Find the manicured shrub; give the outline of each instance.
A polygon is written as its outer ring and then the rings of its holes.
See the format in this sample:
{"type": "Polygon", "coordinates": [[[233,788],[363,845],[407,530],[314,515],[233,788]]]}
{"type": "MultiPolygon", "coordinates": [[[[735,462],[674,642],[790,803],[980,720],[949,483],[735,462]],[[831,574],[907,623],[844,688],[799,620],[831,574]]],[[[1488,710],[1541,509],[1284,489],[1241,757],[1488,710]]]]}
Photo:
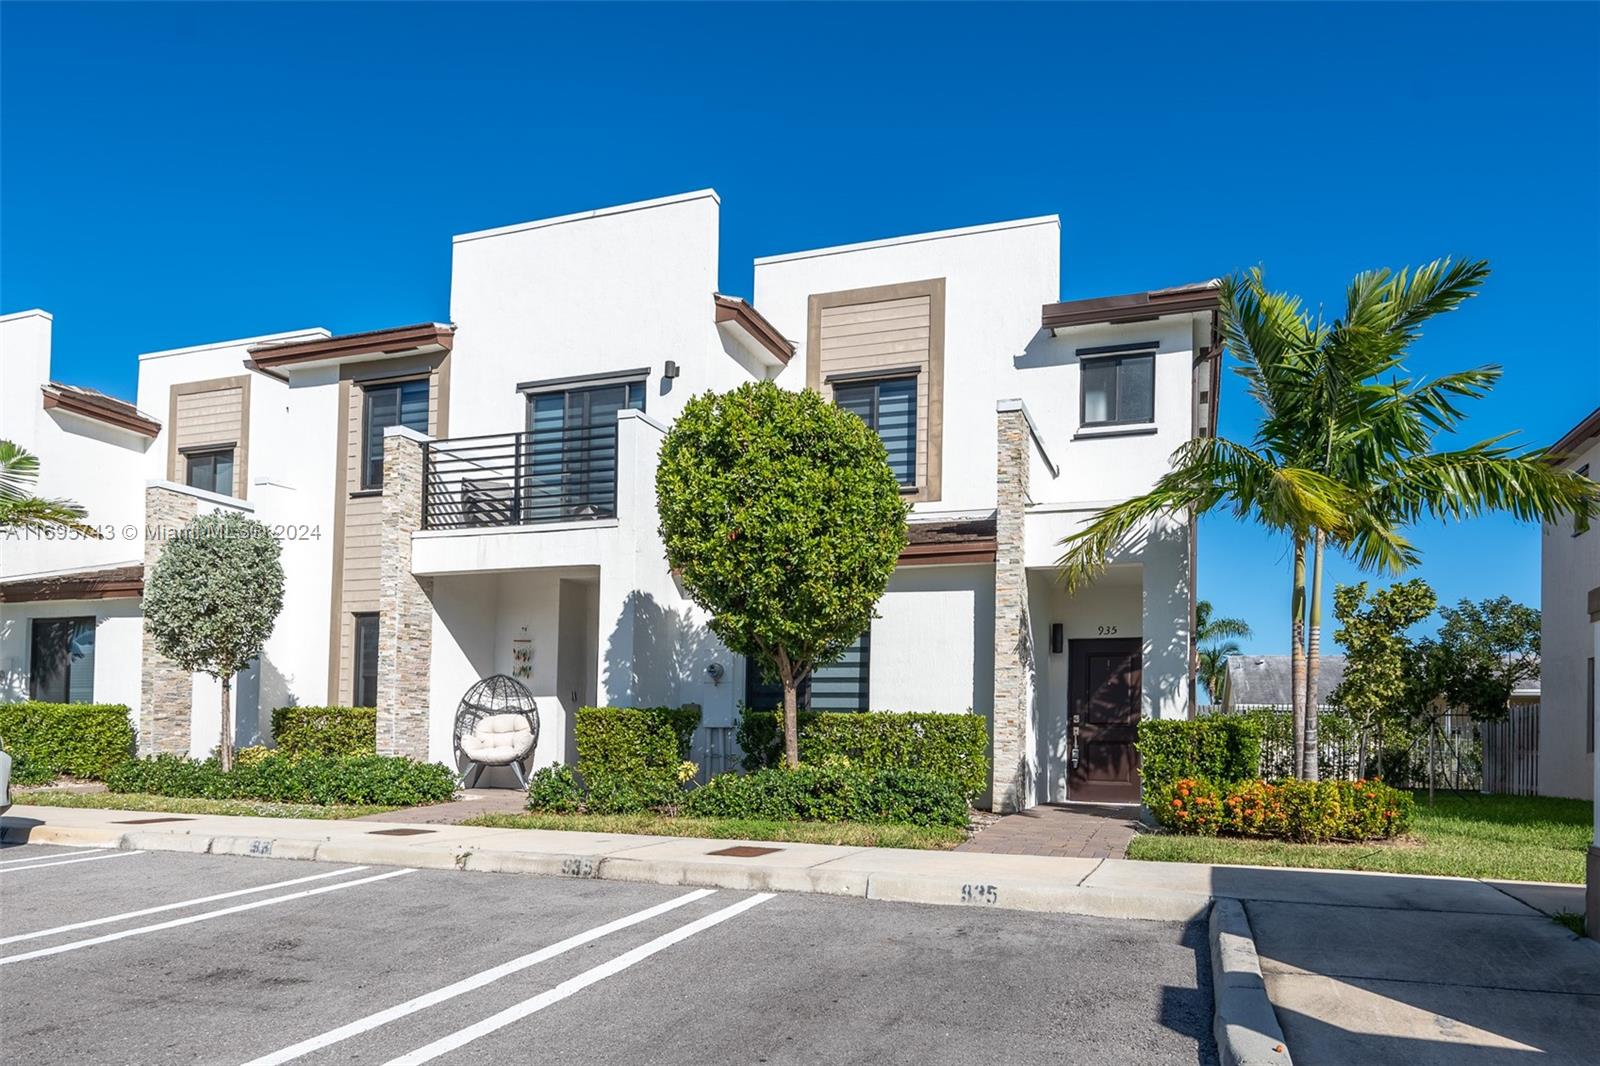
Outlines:
{"type": "Polygon", "coordinates": [[[111,769],[134,756],[135,738],[127,706],[114,704],[62,704],[31,701],[0,706],[0,736],[16,764],[12,770],[18,783],[45,783],[62,774],[91,779],[102,779],[111,769]]]}
{"type": "Polygon", "coordinates": [[[1146,792],[1149,809],[1160,824],[1179,833],[1197,835],[1230,835],[1304,842],[1355,841],[1394,837],[1408,828],[1415,808],[1410,794],[1376,781],[1335,780],[1311,782],[1292,779],[1274,783],[1255,779],[1221,786],[1205,778],[1183,777],[1146,792]]]}
{"type": "Polygon", "coordinates": [[[576,778],[573,767],[566,764],[542,767],[529,777],[527,807],[532,810],[556,813],[574,813],[584,808],[584,794],[576,778]]]}
{"type": "Polygon", "coordinates": [[[722,774],[687,795],[684,812],[696,816],[789,821],[793,820],[964,826],[967,819],[967,801],[959,785],[946,776],[910,769],[869,770],[853,767],[839,759],[822,764],[804,764],[793,770],[775,766],[744,775],[722,774]]]}
{"type": "Polygon", "coordinates": [[[293,755],[346,756],[376,754],[376,709],[371,707],[348,707],[338,706],[316,707],[291,706],[274,709],[271,715],[272,734],[278,750],[293,755]]]}
{"type": "Polygon", "coordinates": [[[630,813],[675,802],[680,791],[680,767],[688,753],[691,739],[700,719],[700,709],[696,704],[678,708],[580,708],[575,721],[578,772],[582,777],[589,809],[596,813],[630,813]]]}
{"type": "MultiPolygon", "coordinates": [[[[872,712],[805,712],[799,716],[799,751],[802,764],[820,763],[832,758],[844,758],[860,769],[916,769],[955,781],[969,800],[989,786],[988,734],[986,720],[975,714],[872,712]]],[[[745,754],[745,769],[756,770],[777,765],[783,752],[780,712],[743,710],[737,735],[745,754]]]]}
{"type": "Polygon", "coordinates": [[[112,792],[220,799],[248,799],[290,803],[407,806],[447,801],[454,795],[456,776],[443,766],[396,757],[372,755],[336,757],[311,755],[298,757],[275,752],[239,762],[231,772],[223,772],[217,760],[196,761],[172,753],[124,762],[107,775],[106,784],[112,792]]]}
{"type": "Polygon", "coordinates": [[[1236,781],[1258,777],[1261,757],[1261,723],[1252,717],[1212,715],[1189,720],[1144,719],[1139,723],[1137,745],[1140,757],[1142,785],[1146,800],[1157,790],[1183,777],[1205,778],[1214,781],[1236,781]]]}

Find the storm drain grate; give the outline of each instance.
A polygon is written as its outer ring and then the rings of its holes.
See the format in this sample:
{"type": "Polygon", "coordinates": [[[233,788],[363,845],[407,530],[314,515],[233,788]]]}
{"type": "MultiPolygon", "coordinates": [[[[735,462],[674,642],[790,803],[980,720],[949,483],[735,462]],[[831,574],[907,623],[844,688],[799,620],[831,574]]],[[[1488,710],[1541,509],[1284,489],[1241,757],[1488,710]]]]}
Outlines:
{"type": "Polygon", "coordinates": [[[188,817],[155,817],[153,818],[147,818],[115,821],[113,824],[122,824],[137,825],[176,822],[196,820],[188,817]]]}
{"type": "Polygon", "coordinates": [[[419,828],[394,828],[385,830],[369,831],[369,835],[399,836],[407,836],[434,833],[436,830],[419,828]]]}
{"type": "Polygon", "coordinates": [[[781,851],[781,848],[739,845],[709,852],[709,855],[736,857],[757,857],[781,851]]]}

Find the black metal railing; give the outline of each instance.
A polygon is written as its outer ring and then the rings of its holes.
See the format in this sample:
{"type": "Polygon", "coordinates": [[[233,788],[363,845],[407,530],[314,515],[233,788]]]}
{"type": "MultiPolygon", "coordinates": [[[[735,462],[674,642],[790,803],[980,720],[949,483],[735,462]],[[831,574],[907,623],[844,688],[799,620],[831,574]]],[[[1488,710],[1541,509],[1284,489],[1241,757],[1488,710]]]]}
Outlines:
{"type": "Polygon", "coordinates": [[[512,526],[547,522],[616,517],[617,429],[614,425],[564,428],[431,441],[424,452],[422,528],[430,530],[512,526]]]}

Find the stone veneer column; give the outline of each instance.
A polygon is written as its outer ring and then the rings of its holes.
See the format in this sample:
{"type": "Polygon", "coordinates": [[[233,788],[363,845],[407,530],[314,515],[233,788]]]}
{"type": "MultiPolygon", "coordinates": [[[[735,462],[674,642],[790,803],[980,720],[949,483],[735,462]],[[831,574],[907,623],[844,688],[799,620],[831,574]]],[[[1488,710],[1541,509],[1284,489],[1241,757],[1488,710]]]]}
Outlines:
{"type": "MultiPolygon", "coordinates": [[[[191,721],[193,709],[193,677],[157,651],[148,632],[143,632],[142,647],[138,750],[140,755],[169,752],[188,755],[191,744],[191,721]]],[[[193,496],[153,484],[146,489],[144,572],[148,581],[164,546],[196,518],[198,500],[193,496]]]]}
{"type": "Polygon", "coordinates": [[[382,517],[380,546],[379,651],[377,698],[377,748],[379,753],[427,760],[429,753],[430,676],[433,614],[431,600],[432,578],[416,578],[411,572],[411,536],[422,524],[423,440],[416,435],[390,429],[384,439],[382,517]]]}
{"type": "Polygon", "coordinates": [[[1024,553],[1024,523],[1029,471],[1029,427],[1019,401],[1002,399],[997,407],[998,428],[994,643],[992,811],[1005,814],[1027,806],[1026,728],[1030,710],[1031,634],[1027,611],[1027,582],[1024,553]]]}

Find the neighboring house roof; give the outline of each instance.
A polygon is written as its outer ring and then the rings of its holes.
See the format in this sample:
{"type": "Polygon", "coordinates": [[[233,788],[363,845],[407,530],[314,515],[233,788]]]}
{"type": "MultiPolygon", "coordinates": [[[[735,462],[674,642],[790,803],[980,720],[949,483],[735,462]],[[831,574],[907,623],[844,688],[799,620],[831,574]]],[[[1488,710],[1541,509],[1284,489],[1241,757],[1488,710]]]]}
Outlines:
{"type": "Polygon", "coordinates": [[[12,603],[60,600],[101,599],[142,597],[145,571],[142,563],[117,566],[73,571],[47,575],[18,578],[0,582],[0,602],[12,603]]]}
{"type": "Polygon", "coordinates": [[[1600,406],[1594,410],[1552,446],[1550,450],[1551,457],[1558,462],[1563,462],[1579,453],[1586,442],[1600,436],[1600,406]]]}
{"type": "Polygon", "coordinates": [[[159,434],[162,423],[140,411],[132,404],[91,389],[51,381],[41,386],[43,408],[47,410],[56,408],[153,438],[159,434]]]}
{"type": "Polygon", "coordinates": [[[246,362],[251,368],[271,373],[285,368],[369,358],[404,355],[452,349],[455,328],[453,324],[429,322],[405,326],[333,336],[321,336],[255,345],[247,349],[251,359],[246,362]]]}
{"type": "Polygon", "coordinates": [[[751,341],[772,355],[779,365],[787,365],[795,351],[794,343],[785,338],[768,320],[746,301],[740,298],[713,293],[715,322],[719,324],[727,322],[742,330],[751,341]]]}
{"type": "Polygon", "coordinates": [[[908,544],[899,558],[900,565],[968,563],[994,563],[997,547],[996,517],[992,516],[978,518],[908,523],[908,544]]]}
{"type": "MultiPolygon", "coordinates": [[[[1288,655],[1265,656],[1240,654],[1229,656],[1225,661],[1228,703],[1232,706],[1287,706],[1291,704],[1291,661],[1288,655]]],[[[1346,659],[1344,655],[1323,655],[1319,660],[1317,704],[1327,704],[1332,691],[1343,679],[1346,659]]]]}
{"type": "Polygon", "coordinates": [[[1042,327],[1048,330],[1075,326],[1152,320],[1162,315],[1216,311],[1219,306],[1219,279],[1204,282],[1136,293],[1045,304],[1042,311],[1042,327]]]}

